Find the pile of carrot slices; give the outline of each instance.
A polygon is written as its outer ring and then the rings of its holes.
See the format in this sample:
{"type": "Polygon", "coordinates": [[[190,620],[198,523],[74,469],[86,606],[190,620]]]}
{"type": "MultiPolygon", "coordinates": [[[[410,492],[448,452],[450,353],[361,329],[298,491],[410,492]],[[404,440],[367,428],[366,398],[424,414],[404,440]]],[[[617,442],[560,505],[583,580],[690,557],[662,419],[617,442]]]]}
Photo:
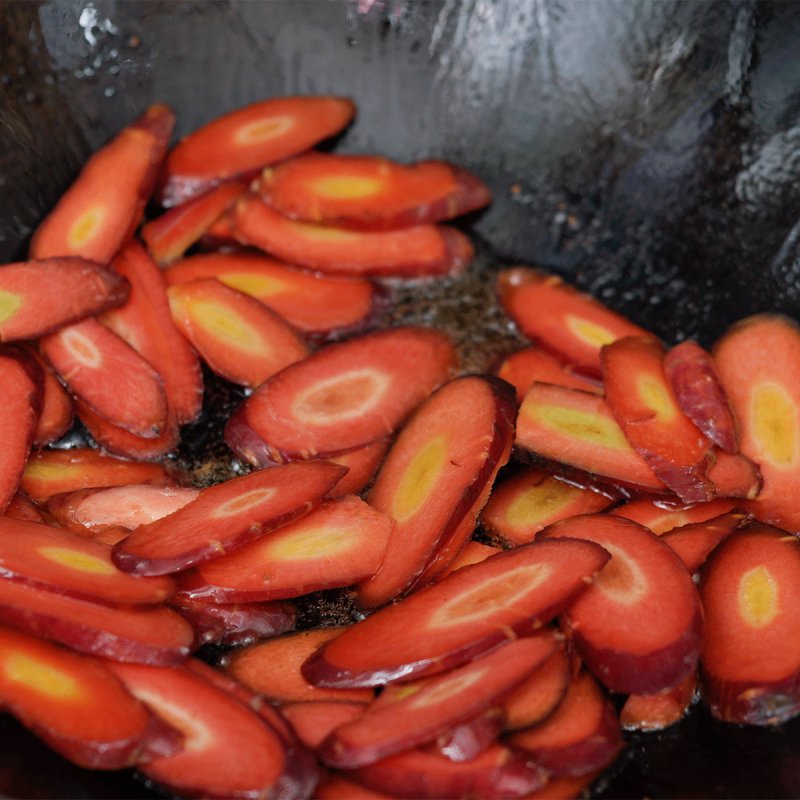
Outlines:
{"type": "Polygon", "coordinates": [[[796,322],[770,313],[744,320],[722,336],[710,352],[691,341],[671,347],[555,276],[520,266],[498,273],[497,298],[527,345],[499,360],[494,374],[463,374],[456,344],[441,330],[413,325],[376,328],[375,312],[389,295],[380,281],[449,277],[469,268],[473,248],[464,232],[445,223],[489,204],[489,189],[466,169],[440,161],[401,164],[375,155],[340,155],[311,149],[350,125],[356,109],[345,97],[289,97],[258,102],[217,119],[169,148],[175,115],[155,104],[97,153],[33,236],[29,261],[0,266],[0,385],[3,389],[0,466],[0,705],[73,763],[98,770],[131,767],[176,796],[322,798],[576,797],[613,763],[624,746],[623,729],[654,730],[679,722],[698,696],[721,721],[775,726],[800,713],[800,337],[796,322]],[[204,393],[203,366],[244,390],[224,429],[236,477],[196,487],[172,464],[183,426],[200,419],[204,393]],[[352,610],[347,625],[306,628],[297,601],[333,589],[352,610]],[[83,448],[63,438],[77,418],[90,437],[83,448]],[[147,204],[164,212],[143,220],[147,204]]]}

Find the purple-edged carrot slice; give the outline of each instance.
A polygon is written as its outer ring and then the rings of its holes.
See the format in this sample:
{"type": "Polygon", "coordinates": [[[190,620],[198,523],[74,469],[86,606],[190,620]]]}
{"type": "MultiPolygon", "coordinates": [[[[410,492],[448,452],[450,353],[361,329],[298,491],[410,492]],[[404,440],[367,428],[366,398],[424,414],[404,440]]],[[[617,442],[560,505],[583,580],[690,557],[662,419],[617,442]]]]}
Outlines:
{"type": "Polygon", "coordinates": [[[352,701],[319,700],[287,703],[281,706],[280,711],[291,725],[300,741],[310,750],[315,751],[326,738],[337,728],[353,721],[363,715],[368,703],[352,701]]]}
{"type": "Polygon", "coordinates": [[[604,399],[596,394],[543,383],[533,383],[520,408],[516,428],[516,444],[538,455],[591,473],[651,490],[664,491],[664,485],[640,455],[632,448],[604,399]]]}
{"type": "Polygon", "coordinates": [[[10,518],[28,522],[45,523],[45,519],[38,506],[29,499],[25,493],[21,491],[17,491],[14,495],[2,515],[10,518]]]}
{"type": "Polygon", "coordinates": [[[371,608],[382,605],[407,589],[426,568],[441,547],[468,518],[470,527],[465,538],[471,535],[479,509],[473,508],[498,468],[507,460],[513,434],[515,403],[507,384],[486,377],[466,376],[445,384],[422,405],[403,429],[388,454],[369,496],[369,503],[395,521],[383,561],[376,573],[358,587],[358,600],[361,607],[371,608]],[[464,418],[471,420],[467,429],[463,424],[464,418]]]}
{"type": "Polygon", "coordinates": [[[306,96],[267,99],[238,109],[215,119],[186,137],[173,149],[166,160],[159,199],[166,206],[173,206],[201,193],[224,180],[239,177],[246,179],[255,175],[262,167],[285,159],[308,149],[317,143],[338,133],[349,124],[355,114],[355,105],[348,99],[339,97],[306,96]]]}
{"type": "Polygon", "coordinates": [[[729,722],[762,725],[778,724],[800,713],[800,539],[769,526],[753,523],[730,536],[718,546],[701,571],[700,593],[706,614],[702,658],[703,694],[714,716],[729,722]]]}
{"type": "Polygon", "coordinates": [[[253,389],[282,369],[308,355],[309,348],[300,336],[277,314],[253,298],[227,286],[213,278],[201,279],[169,288],[168,293],[173,321],[212,370],[230,381],[253,389]]]}
{"type": "Polygon", "coordinates": [[[717,497],[753,499],[759,495],[763,485],[763,480],[759,466],[741,453],[730,454],[715,448],[714,461],[708,471],[708,477],[714,487],[714,491],[717,497]]]}
{"type": "Polygon", "coordinates": [[[343,473],[342,467],[321,461],[317,462],[291,464],[242,476],[205,489],[196,499],[171,515],[138,528],[114,548],[114,560],[123,570],[142,575],[157,575],[184,569],[242,546],[265,533],[303,515],[319,504],[343,473]]]}
{"type": "Polygon", "coordinates": [[[435,584],[373,614],[355,625],[321,648],[303,665],[303,674],[313,684],[323,686],[355,686],[378,685],[394,680],[409,680],[455,667],[491,650],[509,638],[529,633],[547,623],[586,589],[595,574],[606,562],[608,554],[599,546],[583,541],[551,541],[522,546],[452,573],[435,584]]]}
{"type": "Polygon", "coordinates": [[[696,590],[689,573],[674,551],[647,529],[629,520],[611,515],[584,515],[563,520],[545,529],[536,538],[546,540],[561,537],[585,539],[601,545],[612,555],[611,560],[590,587],[567,608],[563,618],[587,666],[612,691],[632,693],[651,693],[677,685],[696,666],[700,651],[702,614],[696,590]]]}
{"type": "Polygon", "coordinates": [[[716,499],[708,502],[691,505],[666,506],[650,499],[641,498],[627,502],[613,509],[609,513],[632,520],[648,528],[655,534],[660,536],[676,527],[705,521],[729,512],[734,508],[734,502],[726,499],[716,499]]]}
{"type": "Polygon", "coordinates": [[[259,193],[276,211],[292,219],[366,229],[402,228],[417,224],[442,221],[473,211],[488,204],[491,198],[488,188],[475,176],[463,169],[441,161],[425,161],[407,165],[376,156],[344,155],[312,152],[284,162],[262,172],[259,193]]]}
{"type": "Polygon", "coordinates": [[[73,406],[72,399],[55,375],[53,370],[34,346],[27,346],[24,351],[30,356],[35,359],[41,368],[43,380],[42,387],[41,409],[37,420],[33,443],[33,447],[43,447],[56,441],[64,435],[72,425],[73,417],[73,406]]]}
{"type": "Polygon", "coordinates": [[[533,467],[528,467],[495,486],[481,516],[481,522],[488,530],[514,545],[524,544],[532,541],[538,531],[558,520],[575,515],[600,512],[611,505],[613,501],[602,494],[560,480],[547,471],[533,467]]]}
{"type": "Polygon", "coordinates": [[[333,496],[341,496],[349,494],[357,494],[364,490],[371,482],[384,459],[390,445],[390,441],[388,437],[338,455],[332,456],[327,459],[341,466],[347,467],[348,471],[336,486],[333,492],[333,496]]]}
{"type": "Polygon", "coordinates": [[[505,715],[501,708],[491,707],[486,710],[465,721],[454,726],[437,737],[434,745],[438,753],[455,762],[460,762],[472,760],[496,742],[503,729],[505,721],[505,715]]]}
{"type": "Polygon", "coordinates": [[[676,552],[690,573],[696,572],[702,565],[717,545],[738,528],[747,519],[747,513],[740,511],[731,511],[706,521],[681,526],[664,533],[660,538],[676,552]]]}
{"type": "Polygon", "coordinates": [[[431,329],[404,327],[377,332],[328,346],[280,372],[251,395],[227,423],[225,441],[237,455],[256,465],[339,454],[369,444],[393,432],[436,387],[447,379],[456,362],[455,350],[447,337],[431,329]]]}
{"type": "Polygon", "coordinates": [[[0,701],[3,706],[62,756],[83,767],[95,769],[121,769],[155,757],[172,755],[182,747],[182,738],[178,732],[153,718],[142,703],[132,696],[102,661],[64,649],[53,644],[17,631],[0,627],[0,701]]]}
{"type": "Polygon", "coordinates": [[[234,230],[236,237],[241,243],[254,246],[284,261],[333,275],[399,277],[446,276],[461,272],[473,258],[473,249],[469,239],[457,229],[446,226],[420,225],[390,231],[360,231],[293,221],[276,212],[255,195],[246,195],[238,200],[233,210],[234,230]]]}
{"type": "Polygon", "coordinates": [[[695,696],[697,689],[697,672],[691,672],[679,685],[655,694],[633,694],[627,698],[620,712],[620,723],[623,729],[648,731],[661,730],[679,722],[684,718],[695,696]]]}

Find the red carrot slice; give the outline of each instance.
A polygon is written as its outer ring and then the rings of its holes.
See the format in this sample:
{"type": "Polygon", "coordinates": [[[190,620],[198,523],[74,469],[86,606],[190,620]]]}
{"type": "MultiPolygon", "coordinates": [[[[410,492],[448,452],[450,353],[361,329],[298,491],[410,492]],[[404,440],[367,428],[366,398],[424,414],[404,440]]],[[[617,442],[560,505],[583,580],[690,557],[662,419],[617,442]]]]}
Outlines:
{"type": "Polygon", "coordinates": [[[268,99],[244,107],[217,118],[183,139],[168,156],[162,178],[161,201],[165,206],[175,205],[203,192],[223,180],[238,177],[249,178],[266,165],[280,161],[308,149],[317,143],[338,133],[349,124],[355,113],[355,105],[347,98],[306,96],[268,99]]]}
{"type": "Polygon", "coordinates": [[[190,625],[177,612],[162,606],[110,606],[47,591],[18,581],[0,580],[0,620],[4,624],[60,642],[78,651],[117,660],[167,665],[177,664],[186,659],[194,645],[194,633],[190,625]]]}
{"type": "Polygon", "coordinates": [[[645,695],[639,694],[630,695],[626,700],[620,712],[620,723],[623,729],[649,731],[661,730],[679,722],[683,719],[695,696],[697,688],[697,679],[696,672],[692,672],[679,685],[656,694],[645,695]]]}
{"type": "Polygon", "coordinates": [[[474,540],[468,541],[448,567],[447,571],[442,577],[458,570],[463,567],[478,563],[502,551],[497,547],[483,544],[474,540]]]}
{"type": "Polygon", "coordinates": [[[559,541],[524,545],[453,573],[435,584],[375,613],[348,629],[313,655],[303,666],[303,675],[315,685],[334,686],[378,685],[393,680],[405,680],[455,667],[492,649],[507,639],[526,634],[548,622],[585,589],[592,577],[609,557],[600,547],[588,543],[559,541]]]}
{"type": "Polygon", "coordinates": [[[590,786],[602,775],[603,770],[597,770],[580,776],[572,776],[550,777],[545,786],[527,795],[525,800],[577,800],[588,795],[590,786]]]}
{"type": "Polygon", "coordinates": [[[67,327],[40,340],[42,350],[71,391],[98,415],[115,425],[143,438],[155,438],[164,429],[167,419],[167,402],[162,379],[138,353],[109,329],[92,318],[67,327]]]}
{"type": "Polygon", "coordinates": [[[329,457],[332,462],[348,468],[348,471],[336,486],[334,492],[335,496],[359,493],[369,485],[383,461],[390,445],[390,439],[385,438],[341,454],[329,457]]]}
{"type": "Polygon", "coordinates": [[[322,589],[349,586],[375,573],[382,561],[392,529],[391,519],[373,509],[358,497],[349,496],[324,503],[300,519],[230,554],[207,562],[198,568],[199,577],[206,586],[184,591],[191,596],[206,597],[223,602],[247,602],[295,597],[322,589]]]}
{"type": "Polygon", "coordinates": [[[141,231],[141,236],[154,260],[160,265],[166,265],[181,257],[187,249],[202,237],[214,221],[222,215],[247,188],[243,183],[226,183],[212,189],[169,211],[144,225],[141,231]]]}
{"type": "Polygon", "coordinates": [[[308,346],[296,332],[278,315],[256,300],[213,279],[201,279],[169,288],[168,294],[173,321],[212,370],[230,381],[251,388],[256,387],[280,370],[305,357],[309,352],[308,346]]]}
{"type": "Polygon", "coordinates": [[[34,234],[31,244],[31,258],[77,255],[107,264],[133,232],[154,186],[158,170],[166,150],[174,122],[174,113],[165,105],[154,105],[105,146],[90,157],[75,182],[61,198],[54,210],[46,217],[34,234]]]}
{"type": "Polygon", "coordinates": [[[699,655],[702,612],[691,576],[673,550],[648,530],[630,520],[610,515],[585,515],[560,521],[541,532],[536,538],[569,537],[597,542],[613,555],[608,567],[601,572],[594,585],[572,603],[564,614],[564,619],[587,666],[610,690],[631,693],[652,693],[676,685],[695,667],[699,655]]]}
{"type": "Polygon", "coordinates": [[[169,516],[138,528],[114,549],[114,560],[123,570],[142,575],[157,575],[184,569],[242,546],[268,531],[288,523],[306,513],[319,503],[342,475],[342,468],[326,462],[292,464],[239,477],[207,488],[193,501],[169,516]]]}
{"type": "Polygon", "coordinates": [[[685,502],[701,502],[713,499],[714,489],[707,475],[712,455],[712,446],[682,411],[664,373],[663,364],[664,348],[652,338],[626,337],[604,347],[600,352],[607,403],[629,442],[649,465],[657,476],[685,502]]]}
{"type": "Polygon", "coordinates": [[[763,485],[763,480],[759,466],[741,453],[730,454],[720,450],[715,450],[714,456],[715,460],[708,471],[708,477],[714,487],[715,494],[719,497],[727,497],[753,499],[758,496],[763,485]]]}
{"type": "Polygon", "coordinates": [[[130,289],[124,280],[99,264],[82,258],[54,258],[9,264],[0,267],[0,341],[31,339],[125,302],[130,289]]]}
{"type": "Polygon", "coordinates": [[[717,375],[712,356],[695,342],[688,340],[672,348],[664,357],[664,371],[681,409],[705,436],[726,453],[738,453],[738,437],[737,426],[726,395],[717,375]]]}
{"type": "Polygon", "coordinates": [[[475,176],[463,169],[441,161],[426,161],[405,165],[381,157],[343,155],[312,152],[284,162],[262,172],[259,193],[276,211],[292,219],[367,229],[401,228],[416,224],[443,221],[488,205],[491,199],[489,189],[475,176]]]}
{"type": "Polygon", "coordinates": [[[41,409],[37,420],[33,443],[33,447],[43,447],[56,441],[64,435],[72,425],[73,417],[73,404],[70,396],[56,377],[50,366],[33,346],[25,347],[25,352],[30,356],[35,359],[41,368],[43,379],[41,409]]]}
{"type": "Polygon", "coordinates": [[[175,415],[177,424],[185,424],[194,421],[202,408],[203,384],[199,361],[192,348],[174,325],[170,311],[164,278],[161,272],[138,242],[133,241],[118,254],[113,263],[114,270],[127,278],[131,285],[131,296],[125,305],[103,315],[100,320],[137,350],[162,376],[170,411],[175,415]]]}
{"type": "Polygon", "coordinates": [[[503,729],[505,719],[505,715],[500,708],[491,708],[455,726],[437,737],[434,746],[437,752],[449,759],[456,762],[468,761],[475,758],[496,742],[503,729]]]}
{"type": "Polygon", "coordinates": [[[580,776],[608,766],[616,757],[623,746],[619,723],[613,708],[590,673],[585,671],[573,680],[562,703],[551,717],[539,725],[516,733],[506,738],[509,745],[526,753],[553,776],[580,776]]]}
{"type": "Polygon", "coordinates": [[[143,705],[132,696],[100,660],[76,654],[51,643],[5,628],[0,628],[0,699],[4,707],[60,754],[80,766],[96,769],[120,769],[157,756],[167,756],[180,749],[182,742],[178,732],[152,718],[143,705]]]}
{"type": "Polygon", "coordinates": [[[384,559],[377,572],[358,587],[358,600],[361,607],[372,608],[383,604],[407,589],[426,568],[442,545],[466,519],[472,520],[466,538],[471,534],[478,511],[473,507],[497,469],[506,462],[513,434],[515,404],[507,385],[484,377],[468,376],[451,381],[436,392],[419,408],[404,428],[392,447],[369,495],[369,503],[395,521],[384,559]],[[464,418],[470,419],[469,431],[464,429],[464,418]]]}
{"type": "Polygon", "coordinates": [[[38,507],[21,491],[17,491],[12,498],[5,510],[4,515],[11,518],[29,522],[45,523],[44,518],[38,507]]]}
{"type": "Polygon", "coordinates": [[[706,615],[702,659],[703,692],[713,714],[724,721],[757,725],[779,724],[800,713],[800,613],[800,539],[768,526],[754,523],[728,537],[715,551],[701,573],[700,592],[706,615]]]}
{"type": "Polygon", "coordinates": [[[636,499],[623,504],[613,509],[610,513],[614,515],[624,517],[640,524],[650,529],[655,534],[660,536],[669,530],[685,525],[705,521],[726,513],[733,509],[734,504],[731,500],[721,499],[716,499],[709,502],[692,505],[666,506],[660,505],[655,501],[648,499],[636,499]]]}
{"type": "Polygon", "coordinates": [[[550,350],[562,355],[567,361],[589,376],[600,377],[601,372],[599,355],[601,347],[626,336],[648,336],[647,332],[606,307],[592,297],[581,293],[555,276],[524,267],[516,267],[501,272],[498,281],[498,291],[501,304],[524,335],[550,350]]]}
{"type": "Polygon", "coordinates": [[[32,454],[28,460],[22,480],[22,488],[35,502],[42,502],[54,495],[86,488],[116,486],[139,483],[145,483],[162,486],[174,484],[174,480],[164,464],[149,464],[119,459],[88,448],[74,448],[76,449],[44,451],[32,454]]]}
{"type": "Polygon", "coordinates": [[[321,781],[314,794],[314,800],[390,800],[394,795],[378,792],[349,780],[334,772],[329,772],[321,781]]]}
{"type": "Polygon", "coordinates": [[[600,512],[612,504],[611,499],[599,493],[570,484],[539,468],[529,467],[496,485],[481,515],[481,521],[486,528],[514,545],[531,542],[538,531],[560,519],[581,514],[600,512]]]}
{"type": "Polygon", "coordinates": [[[369,281],[361,278],[329,277],[292,268],[270,258],[255,253],[225,252],[193,256],[176,263],[163,273],[169,284],[173,286],[201,278],[215,278],[231,288],[250,295],[275,311],[300,331],[309,334],[324,334],[336,330],[353,330],[366,321],[372,313],[377,294],[376,287],[369,281]]]}
{"type": "Polygon", "coordinates": [[[696,572],[715,548],[722,541],[741,525],[747,517],[746,512],[732,511],[703,522],[685,525],[673,529],[665,533],[661,538],[666,543],[676,552],[690,573],[696,572]]]}
{"type": "Polygon", "coordinates": [[[367,688],[346,689],[318,687],[307,682],[301,672],[301,666],[319,646],[341,634],[344,628],[331,627],[308,630],[255,644],[233,652],[226,657],[226,673],[252,690],[267,697],[274,702],[280,703],[319,700],[369,702],[374,698],[372,690],[367,688]]]}
{"type": "Polygon", "coordinates": [[[663,491],[664,485],[640,455],[632,448],[604,399],[596,394],[548,384],[533,383],[520,408],[516,431],[516,444],[543,457],[564,463],[585,471],[649,489],[663,491]]]}
{"type": "Polygon", "coordinates": [[[328,274],[353,276],[412,277],[453,275],[463,270],[473,258],[473,248],[468,238],[455,228],[433,225],[417,225],[399,230],[381,231],[359,231],[292,221],[273,210],[257,196],[250,195],[238,199],[233,211],[235,237],[242,243],[254,246],[282,260],[328,274]]]}
{"type": "Polygon", "coordinates": [[[440,384],[446,380],[455,365],[456,355],[452,343],[442,334],[430,329],[406,327],[380,331],[327,347],[280,372],[254,392],[229,421],[225,434],[226,443],[242,458],[257,465],[319,456],[336,455],[369,444],[393,432],[418,405],[440,384]]]}
{"type": "Polygon", "coordinates": [[[336,728],[353,721],[362,715],[367,706],[366,702],[321,700],[289,703],[281,706],[281,712],[291,725],[301,742],[312,751],[316,751],[319,746],[336,728]]]}

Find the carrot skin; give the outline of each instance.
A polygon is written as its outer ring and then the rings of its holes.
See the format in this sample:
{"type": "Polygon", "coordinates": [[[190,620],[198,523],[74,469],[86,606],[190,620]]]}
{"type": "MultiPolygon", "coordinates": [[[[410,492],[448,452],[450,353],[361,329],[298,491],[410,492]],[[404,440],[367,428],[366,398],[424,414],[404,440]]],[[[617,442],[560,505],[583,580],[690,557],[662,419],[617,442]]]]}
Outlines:
{"type": "Polygon", "coordinates": [[[684,718],[695,696],[697,689],[697,673],[690,673],[684,681],[676,687],[653,695],[630,695],[626,700],[620,712],[620,723],[623,729],[648,731],[661,730],[679,722],[684,718]]]}
{"type": "Polygon", "coordinates": [[[435,744],[437,752],[454,762],[470,761],[479,755],[496,742],[504,727],[505,715],[501,708],[490,708],[482,713],[455,726],[437,737],[435,744]]]}
{"type": "Polygon", "coordinates": [[[14,495],[3,513],[3,516],[26,522],[45,523],[45,519],[37,505],[30,500],[24,492],[18,490],[14,495]]]}
{"type": "Polygon", "coordinates": [[[703,522],[685,525],[673,529],[665,533],[660,539],[666,543],[677,553],[690,573],[696,572],[719,544],[739,527],[747,521],[748,515],[741,511],[732,511],[703,522]]]}

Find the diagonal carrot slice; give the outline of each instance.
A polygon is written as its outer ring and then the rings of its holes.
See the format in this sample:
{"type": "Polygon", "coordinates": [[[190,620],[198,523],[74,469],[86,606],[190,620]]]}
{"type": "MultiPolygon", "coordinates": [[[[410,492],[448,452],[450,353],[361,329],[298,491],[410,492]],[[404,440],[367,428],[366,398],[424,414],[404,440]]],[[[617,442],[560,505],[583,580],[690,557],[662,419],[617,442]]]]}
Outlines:
{"type": "Polygon", "coordinates": [[[741,453],[730,454],[715,448],[714,457],[714,462],[708,470],[708,477],[713,484],[715,493],[718,497],[729,498],[743,498],[752,500],[758,496],[763,486],[763,480],[759,466],[741,453]]]}
{"type": "Polygon", "coordinates": [[[114,548],[114,561],[123,570],[142,575],[157,575],[181,570],[240,547],[267,532],[300,517],[321,502],[343,473],[342,467],[321,461],[287,465],[242,476],[207,488],[193,501],[169,516],[138,528],[114,548]]]}
{"type": "Polygon", "coordinates": [[[70,396],[55,375],[53,370],[34,346],[25,346],[25,352],[38,363],[41,368],[43,380],[41,409],[37,421],[33,443],[33,447],[43,447],[56,441],[64,435],[72,425],[73,417],[73,404],[70,396]]]}
{"type": "Polygon", "coordinates": [[[168,295],[173,321],[213,371],[230,381],[253,389],[282,369],[308,355],[309,349],[305,342],[281,317],[253,298],[212,278],[198,280],[168,288],[168,295]]]}
{"type": "Polygon", "coordinates": [[[319,700],[315,701],[293,702],[282,705],[280,711],[291,725],[301,742],[312,751],[316,751],[320,744],[337,728],[360,717],[368,704],[354,701],[319,700]]]}
{"type": "Polygon", "coordinates": [[[746,521],[748,515],[741,511],[732,511],[705,521],[681,526],[664,533],[661,539],[676,552],[688,570],[692,574],[698,570],[716,547],[746,521]]]}
{"type": "Polygon", "coordinates": [[[167,106],[157,104],[152,106],[104,147],[89,158],[75,182],[61,198],[54,210],[46,217],[34,234],[31,244],[31,258],[76,255],[107,264],[133,232],[154,187],[159,167],[166,151],[174,122],[174,114],[167,106]]]}
{"type": "Polygon", "coordinates": [[[45,523],[45,520],[37,505],[30,500],[25,493],[19,490],[14,495],[3,513],[4,516],[23,521],[30,522],[45,523]]]}
{"type": "Polygon", "coordinates": [[[399,277],[443,276],[457,274],[472,261],[473,249],[468,238],[455,228],[435,225],[420,225],[389,231],[359,231],[290,220],[273,210],[256,195],[246,195],[237,201],[232,212],[235,237],[243,244],[254,246],[284,261],[333,275],[399,277]]]}
{"type": "Polygon", "coordinates": [[[502,732],[505,719],[505,714],[500,708],[492,707],[469,719],[454,726],[438,736],[435,742],[436,750],[451,761],[460,762],[472,760],[498,741],[498,737],[502,732]]]}
{"type": "Polygon", "coordinates": [[[606,562],[608,554],[597,545],[581,541],[537,542],[498,554],[477,564],[460,569],[433,585],[380,610],[348,629],[313,655],[303,666],[303,675],[317,686],[355,686],[378,685],[394,680],[406,680],[454,667],[491,650],[509,638],[529,633],[547,623],[586,588],[594,575],[606,562]]]}
{"type": "Polygon", "coordinates": [[[716,499],[708,502],[691,505],[668,506],[660,505],[652,500],[643,498],[630,501],[614,508],[610,513],[617,516],[625,517],[646,527],[659,536],[670,530],[681,526],[705,521],[726,513],[734,509],[734,502],[726,499],[716,499]]]}
{"type": "Polygon", "coordinates": [[[478,563],[502,551],[499,547],[483,544],[474,540],[469,540],[448,567],[447,571],[440,577],[443,577],[463,567],[478,563]]]}
{"type": "Polygon", "coordinates": [[[348,468],[348,471],[336,486],[333,495],[338,496],[350,494],[358,494],[370,484],[385,457],[390,445],[390,439],[387,437],[347,452],[327,458],[332,462],[348,468]]]}
{"type": "Polygon", "coordinates": [[[676,687],[654,694],[647,695],[639,694],[630,695],[626,700],[620,712],[620,723],[623,729],[649,731],[662,730],[681,721],[686,714],[697,693],[697,672],[692,672],[676,687]]]}
{"type": "Polygon", "coordinates": [[[321,781],[314,794],[315,800],[391,800],[392,795],[370,789],[344,777],[340,773],[330,772],[321,781]]]}
{"type": "Polygon", "coordinates": [[[165,163],[160,199],[165,206],[176,205],[204,191],[223,180],[237,177],[250,178],[266,165],[280,161],[308,149],[317,143],[338,133],[349,124],[355,114],[355,105],[348,99],[339,97],[305,96],[267,99],[235,110],[210,122],[183,139],[170,153],[165,163]]]}

